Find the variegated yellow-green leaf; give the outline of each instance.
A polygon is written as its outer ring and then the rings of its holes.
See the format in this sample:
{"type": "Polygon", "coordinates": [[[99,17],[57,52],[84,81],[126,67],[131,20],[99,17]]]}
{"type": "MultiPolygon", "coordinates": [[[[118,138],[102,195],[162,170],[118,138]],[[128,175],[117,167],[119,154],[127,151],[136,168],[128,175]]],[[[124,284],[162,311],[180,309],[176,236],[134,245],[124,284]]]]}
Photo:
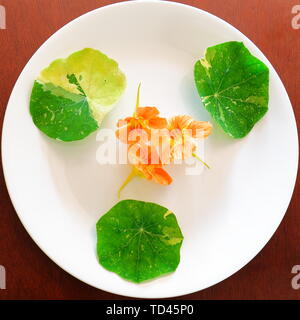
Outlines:
{"type": "Polygon", "coordinates": [[[183,238],[182,234],[177,222],[175,215],[166,208],[154,203],[132,200],[123,200],[118,203],[105,214],[101,217],[96,226],[97,232],[97,252],[101,265],[108,270],[116,273],[124,279],[138,283],[175,271],[180,261],[180,250],[183,238]]]}
{"type": "Polygon", "coordinates": [[[87,48],[74,53],[65,59],[59,59],[54,61],[45,69],[40,74],[38,78],[34,83],[30,103],[30,111],[35,125],[49,137],[65,141],[70,141],[82,139],[98,128],[105,115],[111,110],[122,94],[126,85],[126,81],[125,76],[119,68],[117,62],[111,59],[104,54],[97,50],[87,48]]]}
{"type": "Polygon", "coordinates": [[[226,133],[235,138],[241,138],[247,135],[258,121],[264,116],[268,109],[269,91],[269,68],[261,61],[252,55],[242,42],[231,41],[207,48],[204,58],[196,62],[194,72],[196,86],[205,108],[209,111],[214,120],[219,124],[226,133]]]}

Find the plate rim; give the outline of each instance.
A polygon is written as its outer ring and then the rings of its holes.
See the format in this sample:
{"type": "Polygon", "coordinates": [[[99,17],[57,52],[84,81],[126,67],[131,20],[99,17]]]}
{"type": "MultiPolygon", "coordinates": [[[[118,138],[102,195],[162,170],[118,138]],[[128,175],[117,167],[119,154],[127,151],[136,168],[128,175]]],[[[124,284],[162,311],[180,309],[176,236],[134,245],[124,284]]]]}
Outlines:
{"type": "Polygon", "coordinates": [[[134,298],[159,298],[172,298],[182,296],[199,292],[222,282],[235,274],[251,262],[262,250],[269,242],[275,234],[283,220],[292,199],[296,184],[298,170],[299,150],[299,142],[297,124],[294,110],[286,89],[279,75],[276,70],[268,59],[258,46],[247,36],[231,24],[219,17],[202,9],[190,5],[172,1],[150,0],[133,0],[114,3],[97,8],[87,12],[70,21],[57,30],[41,44],[24,66],[13,86],[4,114],[1,142],[1,151],[3,172],[5,182],[10,199],[18,217],[26,231],[40,250],[60,268],[75,278],[97,289],[113,294],[134,298]],[[29,229],[23,221],[22,215],[18,213],[22,211],[13,195],[13,191],[10,186],[9,175],[7,167],[5,147],[6,143],[7,112],[16,88],[27,68],[30,63],[42,48],[48,44],[58,33],[67,28],[72,24],[77,22],[96,12],[105,10],[114,7],[142,5],[146,3],[151,3],[156,5],[169,6],[174,6],[183,7],[198,12],[222,23],[228,28],[235,32],[240,36],[246,38],[260,53],[268,63],[271,70],[278,79],[283,91],[282,92],[286,97],[288,102],[292,117],[295,136],[295,167],[293,180],[290,184],[290,193],[281,219],[269,238],[253,256],[250,260],[245,263],[243,262],[232,272],[224,278],[209,285],[197,290],[186,290],[180,294],[168,295],[141,295],[137,296],[123,293],[117,290],[104,289],[97,286],[89,281],[83,279],[66,268],[52,256],[47,253],[42,244],[37,241],[36,236],[32,235],[29,229]]]}

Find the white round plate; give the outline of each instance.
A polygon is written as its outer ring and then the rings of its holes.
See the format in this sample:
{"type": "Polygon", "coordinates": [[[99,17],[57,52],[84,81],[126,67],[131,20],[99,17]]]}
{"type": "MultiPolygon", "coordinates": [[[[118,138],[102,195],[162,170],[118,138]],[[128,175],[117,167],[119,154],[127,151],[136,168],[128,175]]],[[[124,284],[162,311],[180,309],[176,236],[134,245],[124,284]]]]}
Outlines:
{"type": "Polygon", "coordinates": [[[2,140],[3,164],[7,186],[14,206],[24,226],[33,239],[46,254],[62,268],[77,278],[97,288],[125,296],[149,298],[171,297],[191,293],[211,286],[225,279],[246,265],[267,243],[279,225],[287,209],[294,188],[298,159],[298,142],[296,126],[292,108],[285,89],[276,72],[261,51],[239,31],[222,20],[210,14],[192,7],[176,3],[156,1],[137,1],[120,3],[95,10],[80,17],[65,26],[44,43],[27,64],[14,87],[6,112],[2,140]],[[196,60],[202,57],[207,47],[231,40],[243,41],[253,54],[266,63],[270,69],[270,94],[269,111],[246,138],[238,140],[228,138],[216,125],[213,133],[205,142],[205,159],[211,166],[210,170],[206,169],[199,175],[186,175],[185,165],[170,168],[175,182],[167,187],[136,178],[124,191],[122,197],[155,202],[167,207],[175,213],[185,237],[181,251],[181,261],[175,273],[141,284],[130,283],[101,267],[97,261],[95,224],[100,217],[118,202],[116,191],[130,170],[129,165],[100,165],[96,160],[96,154],[100,144],[96,133],[81,141],[65,143],[49,139],[34,126],[28,109],[31,90],[34,80],[38,73],[54,59],[67,56],[73,52],[86,47],[96,48],[118,61],[127,78],[128,84],[125,94],[115,108],[105,119],[102,128],[115,128],[116,121],[132,113],[138,83],[142,81],[141,104],[157,106],[164,117],[186,113],[199,120],[210,120],[210,116],[204,109],[195,88],[193,77],[193,67],[196,60]]]}

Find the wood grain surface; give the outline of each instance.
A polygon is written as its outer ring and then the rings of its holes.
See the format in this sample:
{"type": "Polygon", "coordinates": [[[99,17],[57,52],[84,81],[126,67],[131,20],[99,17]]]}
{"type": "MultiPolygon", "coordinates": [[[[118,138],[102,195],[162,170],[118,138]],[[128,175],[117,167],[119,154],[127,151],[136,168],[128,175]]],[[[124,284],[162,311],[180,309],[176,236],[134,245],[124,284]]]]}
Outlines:
{"type": "MultiPolygon", "coordinates": [[[[7,274],[7,290],[0,290],[0,299],[122,299],[123,297],[111,294],[91,287],[74,278],[58,267],[40,250],[27,233],[19,220],[11,203],[5,184],[2,169],[0,175],[0,265],[5,266],[7,274]]],[[[293,29],[291,21],[293,17],[292,10],[293,6],[300,4],[300,0],[186,0],[181,2],[203,9],[216,15],[230,23],[251,39],[264,53],[278,72],[289,94],[298,123],[300,118],[300,29],[293,29]]],[[[181,297],[181,299],[300,299],[300,290],[294,290],[291,285],[292,274],[291,270],[294,265],[300,265],[300,188],[298,179],[291,203],[282,223],[265,248],[244,268],[229,278],[218,284],[205,290],[181,297]]],[[[6,8],[7,25],[5,30],[0,30],[0,106],[1,128],[8,99],[16,79],[31,56],[48,37],[65,24],[78,16],[91,10],[118,1],[96,0],[0,0],[0,4],[6,8]]]]}

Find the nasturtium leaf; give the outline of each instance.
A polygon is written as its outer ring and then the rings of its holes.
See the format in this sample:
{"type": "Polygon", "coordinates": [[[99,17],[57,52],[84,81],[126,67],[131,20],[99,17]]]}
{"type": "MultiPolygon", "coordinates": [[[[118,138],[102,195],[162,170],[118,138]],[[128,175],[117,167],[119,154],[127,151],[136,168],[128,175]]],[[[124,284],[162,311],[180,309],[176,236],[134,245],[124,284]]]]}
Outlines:
{"type": "Polygon", "coordinates": [[[122,94],[126,85],[126,81],[125,76],[119,68],[118,63],[99,51],[89,48],[74,53],[65,59],[59,59],[54,61],[45,69],[40,74],[34,84],[30,101],[30,112],[36,126],[47,135],[52,138],[64,141],[70,141],[82,139],[98,128],[105,115],[111,110],[122,94]]]}
{"type": "Polygon", "coordinates": [[[235,138],[241,138],[247,135],[256,123],[264,116],[268,109],[269,91],[269,68],[261,61],[252,55],[242,42],[231,41],[207,48],[204,58],[196,62],[194,70],[194,74],[196,86],[205,108],[207,109],[213,118],[222,128],[226,133],[235,138]]]}
{"type": "Polygon", "coordinates": [[[154,203],[132,200],[123,200],[118,203],[105,214],[101,217],[96,226],[97,232],[97,252],[99,261],[104,268],[116,273],[124,279],[138,283],[175,271],[180,261],[180,252],[183,236],[177,222],[175,215],[166,208],[154,203]]]}

